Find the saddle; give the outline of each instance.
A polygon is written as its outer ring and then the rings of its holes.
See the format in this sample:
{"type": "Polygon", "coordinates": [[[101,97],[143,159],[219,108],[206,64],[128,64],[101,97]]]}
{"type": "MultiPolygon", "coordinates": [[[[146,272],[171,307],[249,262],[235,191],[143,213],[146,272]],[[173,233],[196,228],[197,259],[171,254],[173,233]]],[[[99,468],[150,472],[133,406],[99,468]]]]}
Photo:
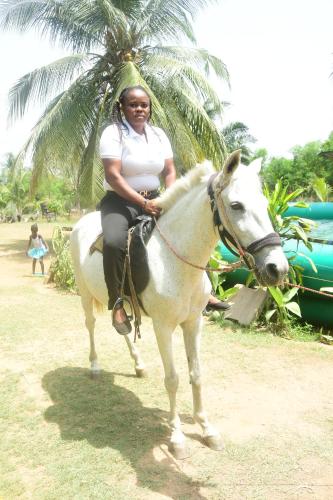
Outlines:
{"type": "MultiPolygon", "coordinates": [[[[130,297],[135,316],[135,322],[136,334],[140,337],[139,326],[141,322],[139,306],[143,306],[137,296],[146,288],[149,280],[149,271],[146,246],[150,238],[152,232],[155,226],[155,221],[151,216],[145,215],[141,215],[135,219],[134,226],[129,229],[128,236],[128,243],[127,252],[124,264],[123,279],[123,291],[124,296],[130,297]]],[[[103,233],[101,233],[92,244],[89,251],[90,255],[97,251],[103,254],[103,233]]]]}

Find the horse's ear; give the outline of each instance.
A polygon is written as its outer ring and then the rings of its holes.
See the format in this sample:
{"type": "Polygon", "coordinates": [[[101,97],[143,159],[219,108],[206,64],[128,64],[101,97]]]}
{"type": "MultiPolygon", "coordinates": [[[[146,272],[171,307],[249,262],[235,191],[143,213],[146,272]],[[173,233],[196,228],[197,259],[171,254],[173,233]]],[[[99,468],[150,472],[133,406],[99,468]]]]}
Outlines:
{"type": "Polygon", "coordinates": [[[236,150],[229,155],[224,164],[223,168],[224,178],[233,174],[236,169],[239,165],[241,160],[241,150],[236,150]]]}
{"type": "Polygon", "coordinates": [[[249,164],[249,167],[254,169],[258,175],[262,167],[262,162],[263,158],[258,158],[254,160],[249,164]]]}

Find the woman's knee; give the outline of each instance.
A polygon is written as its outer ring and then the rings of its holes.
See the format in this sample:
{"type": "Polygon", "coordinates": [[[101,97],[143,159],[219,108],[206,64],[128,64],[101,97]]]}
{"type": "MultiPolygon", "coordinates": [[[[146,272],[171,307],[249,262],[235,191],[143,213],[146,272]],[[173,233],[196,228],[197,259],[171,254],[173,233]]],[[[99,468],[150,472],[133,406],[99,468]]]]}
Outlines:
{"type": "Polygon", "coordinates": [[[124,251],[126,249],[127,239],[127,233],[124,234],[112,235],[111,234],[108,238],[104,233],[104,248],[106,247],[107,250],[114,252],[120,251],[124,251]]]}

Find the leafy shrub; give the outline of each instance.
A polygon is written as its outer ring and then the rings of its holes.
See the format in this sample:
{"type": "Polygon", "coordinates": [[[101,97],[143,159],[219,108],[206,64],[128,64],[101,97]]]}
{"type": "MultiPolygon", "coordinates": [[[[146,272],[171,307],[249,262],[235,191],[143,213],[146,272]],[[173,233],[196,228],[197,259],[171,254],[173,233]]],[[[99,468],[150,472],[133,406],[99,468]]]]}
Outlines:
{"type": "MultiPolygon", "coordinates": [[[[302,242],[311,252],[312,246],[308,238],[308,234],[313,224],[313,221],[296,216],[283,216],[288,208],[288,203],[297,199],[303,192],[302,187],[292,192],[288,192],[288,185],[284,185],[279,179],[274,188],[271,192],[266,184],[264,186],[264,193],[268,201],[268,211],[275,231],[279,233],[282,239],[295,239],[302,242]]],[[[277,327],[286,329],[290,329],[291,313],[301,318],[301,313],[298,303],[293,300],[294,296],[297,300],[298,289],[292,288],[284,292],[281,288],[277,287],[268,287],[273,303],[269,310],[265,314],[265,319],[268,323],[271,319],[275,320],[277,327]]],[[[297,250],[294,255],[288,256],[289,268],[289,280],[291,283],[302,284],[302,274],[304,270],[301,266],[295,263],[297,256],[301,256],[309,261],[315,272],[317,271],[312,259],[301,252],[297,250]]],[[[306,207],[309,206],[303,202],[298,202],[295,206],[306,207]]]]}
{"type": "MultiPolygon", "coordinates": [[[[233,296],[237,291],[238,289],[234,287],[224,290],[223,284],[226,280],[226,275],[223,273],[209,272],[209,277],[212,284],[212,287],[214,291],[216,296],[221,300],[227,300],[233,296]]],[[[208,266],[211,268],[217,269],[224,264],[228,265],[228,262],[224,261],[221,261],[221,256],[218,250],[216,249],[211,256],[208,266]]]]}
{"type": "Polygon", "coordinates": [[[46,203],[49,211],[50,212],[52,212],[58,215],[62,213],[64,211],[62,203],[58,200],[50,200],[46,203]]]}
{"type": "Polygon", "coordinates": [[[34,201],[32,202],[26,203],[23,208],[22,213],[23,214],[28,214],[33,213],[39,210],[40,208],[38,202],[34,201]]]}
{"type": "Polygon", "coordinates": [[[77,291],[76,288],[74,273],[69,246],[69,240],[62,230],[60,226],[55,226],[52,237],[52,246],[55,254],[50,267],[50,275],[57,287],[73,292],[77,291]]]}
{"type": "Polygon", "coordinates": [[[320,177],[315,176],[312,182],[312,187],[320,201],[323,202],[328,202],[332,193],[333,189],[326,181],[325,183],[325,179],[320,177]]]}

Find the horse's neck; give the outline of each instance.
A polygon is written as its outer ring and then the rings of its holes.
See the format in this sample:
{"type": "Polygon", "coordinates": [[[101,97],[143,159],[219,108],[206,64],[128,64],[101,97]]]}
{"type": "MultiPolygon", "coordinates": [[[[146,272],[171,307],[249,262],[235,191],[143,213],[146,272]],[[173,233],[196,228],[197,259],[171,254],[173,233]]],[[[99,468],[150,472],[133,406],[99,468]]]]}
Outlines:
{"type": "Polygon", "coordinates": [[[206,187],[205,185],[198,185],[180,199],[160,220],[161,229],[178,254],[182,256],[191,263],[205,267],[216,244],[218,239],[217,235],[213,225],[213,218],[206,187]]]}

